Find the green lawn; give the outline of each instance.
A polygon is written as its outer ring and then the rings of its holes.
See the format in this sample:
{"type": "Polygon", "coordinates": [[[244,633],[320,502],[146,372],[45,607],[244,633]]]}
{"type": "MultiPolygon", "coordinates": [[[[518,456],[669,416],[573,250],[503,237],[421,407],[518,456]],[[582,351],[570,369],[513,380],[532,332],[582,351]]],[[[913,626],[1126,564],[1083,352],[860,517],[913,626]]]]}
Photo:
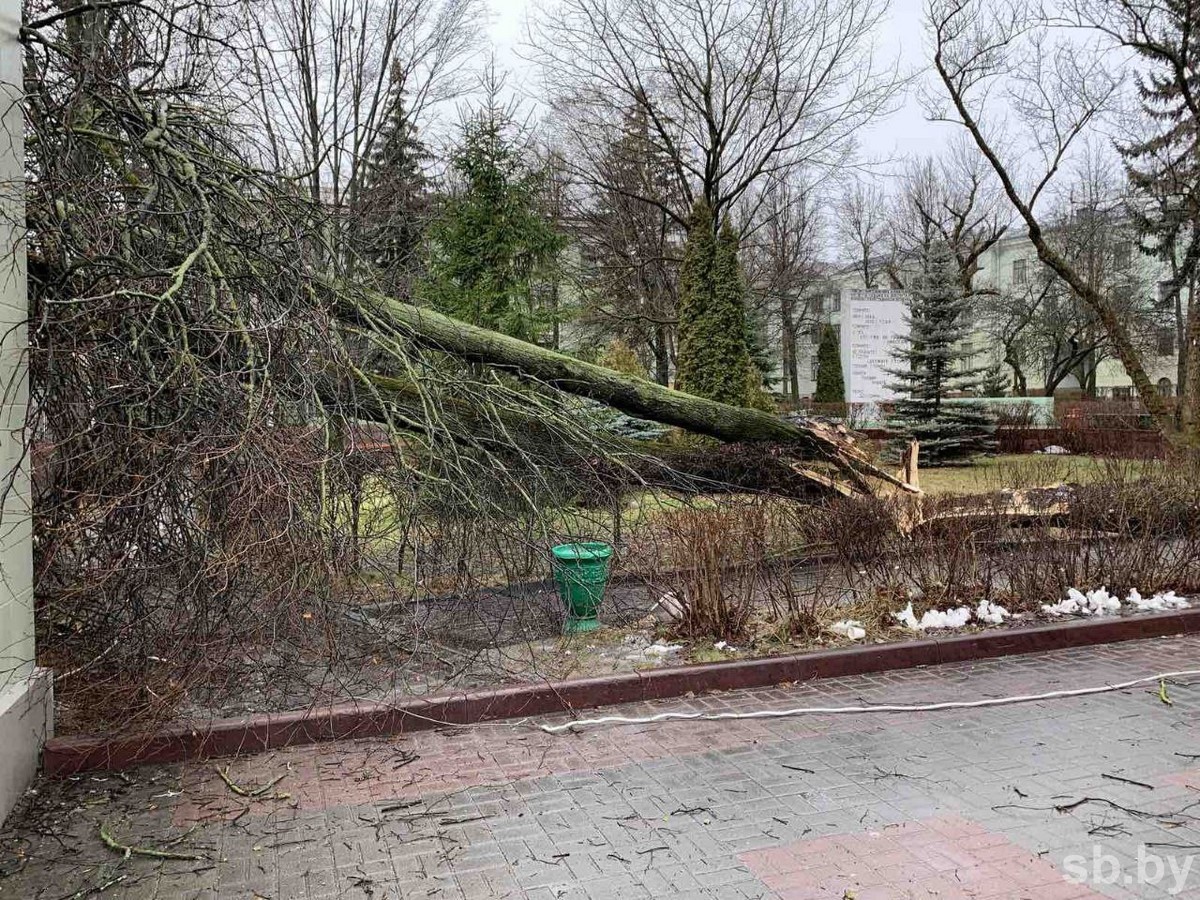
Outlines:
{"type": "Polygon", "coordinates": [[[1044,486],[1067,482],[1085,483],[1103,478],[1117,469],[1133,475],[1140,472],[1146,464],[1135,460],[1116,460],[1082,456],[1000,455],[982,459],[971,466],[935,468],[922,468],[919,473],[921,487],[929,494],[962,494],[985,493],[1007,488],[1022,488],[1044,486]]]}

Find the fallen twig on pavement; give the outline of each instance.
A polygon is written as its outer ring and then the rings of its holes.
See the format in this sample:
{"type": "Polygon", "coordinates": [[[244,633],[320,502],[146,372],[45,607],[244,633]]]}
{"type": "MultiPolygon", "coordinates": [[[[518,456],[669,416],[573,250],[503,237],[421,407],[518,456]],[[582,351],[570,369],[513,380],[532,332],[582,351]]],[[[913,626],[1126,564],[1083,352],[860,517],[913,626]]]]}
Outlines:
{"type": "Polygon", "coordinates": [[[1152,790],[1156,787],[1147,783],[1107,773],[1101,773],[1101,777],[1110,780],[1124,783],[1152,790]]]}
{"type": "Polygon", "coordinates": [[[232,780],[228,773],[228,766],[226,769],[214,768],[217,773],[234,794],[250,799],[275,800],[286,800],[291,798],[291,794],[280,792],[265,797],[266,793],[288,776],[286,772],[274,778],[264,785],[253,789],[242,787],[232,780]]]}
{"type": "Polygon", "coordinates": [[[198,861],[206,859],[202,854],[191,854],[125,844],[118,841],[110,834],[105,823],[101,823],[99,827],[99,835],[102,841],[108,848],[121,853],[127,858],[131,856],[138,856],[168,860],[175,860],[198,861]]]}

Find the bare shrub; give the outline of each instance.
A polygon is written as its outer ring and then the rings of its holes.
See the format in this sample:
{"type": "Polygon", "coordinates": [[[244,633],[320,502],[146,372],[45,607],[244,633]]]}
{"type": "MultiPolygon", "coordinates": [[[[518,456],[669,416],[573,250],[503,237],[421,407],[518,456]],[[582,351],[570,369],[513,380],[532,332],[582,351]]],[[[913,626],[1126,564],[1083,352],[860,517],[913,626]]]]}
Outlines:
{"type": "Polygon", "coordinates": [[[660,576],[682,605],[683,614],[679,624],[680,631],[691,637],[708,636],[735,640],[745,634],[758,597],[766,555],[766,517],[762,505],[728,506],[709,509],[685,508],[664,519],[661,533],[670,538],[663,561],[673,565],[673,570],[660,576]]]}
{"type": "Polygon", "coordinates": [[[1057,489],[1038,489],[1031,485],[1051,481],[1062,462],[1048,457],[1034,474],[1024,469],[1022,480],[1001,473],[1007,489],[970,497],[924,498],[925,523],[906,535],[898,529],[885,500],[847,498],[825,504],[804,521],[810,546],[825,550],[826,565],[837,571],[853,614],[870,626],[892,626],[891,614],[911,600],[918,615],[926,609],[977,603],[981,598],[999,602],[1014,611],[1037,611],[1041,604],[1061,600],[1069,587],[1087,589],[1103,586],[1122,594],[1133,588],[1146,592],[1173,589],[1183,593],[1200,591],[1200,465],[1195,454],[1178,454],[1169,462],[1104,460],[1101,476],[1086,484],[1057,489]],[[1048,510],[1066,498],[1070,502],[1066,514],[1012,515],[1013,491],[1020,488],[1022,502],[1048,510]]]}
{"type": "Polygon", "coordinates": [[[672,594],[684,609],[678,632],[689,637],[747,638],[752,620],[763,617],[786,630],[811,630],[817,621],[812,609],[813,592],[803,587],[800,574],[804,536],[799,525],[808,508],[790,501],[735,495],[697,499],[693,502],[661,513],[631,535],[631,552],[626,563],[645,579],[653,595],[672,594]]]}

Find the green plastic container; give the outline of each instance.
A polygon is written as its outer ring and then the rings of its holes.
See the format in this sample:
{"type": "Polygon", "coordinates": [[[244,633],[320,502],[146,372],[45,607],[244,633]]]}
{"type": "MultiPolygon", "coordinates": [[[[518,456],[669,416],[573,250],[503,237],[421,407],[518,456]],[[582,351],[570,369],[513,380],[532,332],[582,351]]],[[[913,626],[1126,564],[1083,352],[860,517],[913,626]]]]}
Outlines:
{"type": "Polygon", "coordinates": [[[602,601],[608,577],[608,564],[613,552],[612,547],[602,542],[582,542],[558,545],[552,548],[555,576],[567,613],[565,630],[570,633],[587,632],[600,627],[597,616],[602,601]]]}

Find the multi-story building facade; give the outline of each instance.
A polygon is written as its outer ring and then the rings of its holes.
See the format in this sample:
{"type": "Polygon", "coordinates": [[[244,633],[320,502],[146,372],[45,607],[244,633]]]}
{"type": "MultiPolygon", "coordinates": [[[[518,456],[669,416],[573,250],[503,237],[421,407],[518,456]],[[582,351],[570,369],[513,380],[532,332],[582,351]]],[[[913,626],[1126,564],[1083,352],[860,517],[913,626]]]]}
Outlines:
{"type": "MultiPolygon", "coordinates": [[[[1125,289],[1134,293],[1126,303],[1125,321],[1141,348],[1148,375],[1164,395],[1173,396],[1177,392],[1178,351],[1174,321],[1174,300],[1168,281],[1169,274],[1164,263],[1140,252],[1132,235],[1123,235],[1114,240],[1105,261],[1125,289]]],[[[1024,233],[1013,233],[999,240],[983,257],[976,284],[979,289],[994,291],[996,300],[985,305],[996,306],[1011,297],[1014,303],[1042,289],[1051,278],[1024,233]]],[[[1056,393],[1074,394],[1087,392],[1101,398],[1127,398],[1133,395],[1132,381],[1119,360],[1113,354],[1105,339],[1089,360],[1071,368],[1053,388],[1056,393]]],[[[1029,380],[1029,393],[1045,393],[1048,352],[1044,334],[1039,347],[1038,334],[1027,340],[1023,354],[1029,380]]],[[[1003,361],[1004,351],[998,344],[995,329],[981,329],[975,338],[989,358],[1003,361]]]]}
{"type": "MultiPolygon", "coordinates": [[[[1132,398],[1132,381],[1097,329],[1080,310],[1076,320],[1062,323],[1061,345],[1075,351],[1054,348],[1055,321],[1042,321],[1005,347],[1003,323],[993,320],[1007,311],[1037,308],[1039,292],[1052,288],[1063,294],[1065,287],[1047,272],[1026,235],[1015,231],[994,244],[982,257],[972,285],[981,298],[978,324],[965,349],[972,353],[971,365],[984,368],[996,365],[1009,377],[1013,372],[1005,357],[1014,353],[1026,379],[1026,393],[1033,395],[1049,392],[1062,396],[1091,395],[1102,398],[1132,398]],[[1079,331],[1081,338],[1067,331],[1079,331]]],[[[1178,391],[1178,366],[1174,304],[1164,263],[1141,253],[1132,239],[1113,241],[1105,261],[1126,290],[1137,292],[1128,303],[1130,323],[1140,344],[1150,378],[1164,394],[1172,396],[1178,391]]],[[[809,304],[810,319],[797,337],[796,355],[800,377],[800,397],[810,396],[815,388],[817,356],[821,327],[827,323],[840,330],[843,291],[865,287],[861,268],[833,269],[816,293],[818,301],[809,304]]],[[[887,275],[883,259],[872,287],[891,288],[895,285],[887,275]]]]}

